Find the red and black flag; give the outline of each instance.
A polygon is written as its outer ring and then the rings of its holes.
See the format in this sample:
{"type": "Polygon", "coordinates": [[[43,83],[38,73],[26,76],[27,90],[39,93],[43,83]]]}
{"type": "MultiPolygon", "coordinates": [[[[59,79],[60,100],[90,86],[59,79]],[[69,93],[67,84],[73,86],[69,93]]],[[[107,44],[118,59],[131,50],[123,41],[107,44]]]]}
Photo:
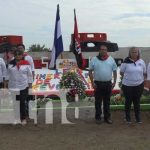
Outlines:
{"type": "Polygon", "coordinates": [[[78,31],[78,27],[77,22],[75,8],[74,10],[74,28],[73,43],[73,51],[75,55],[77,62],[78,67],[81,69],[85,69],[85,68],[87,65],[87,60],[83,58],[83,56],[81,50],[80,40],[78,31]]]}

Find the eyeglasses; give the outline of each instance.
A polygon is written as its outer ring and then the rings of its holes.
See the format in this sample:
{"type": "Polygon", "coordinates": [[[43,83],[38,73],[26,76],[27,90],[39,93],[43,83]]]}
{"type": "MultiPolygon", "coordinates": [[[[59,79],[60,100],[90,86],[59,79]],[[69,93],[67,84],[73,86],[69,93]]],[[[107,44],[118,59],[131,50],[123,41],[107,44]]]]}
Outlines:
{"type": "Polygon", "coordinates": [[[139,53],[137,52],[131,52],[131,53],[135,54],[133,53],[139,53]]]}

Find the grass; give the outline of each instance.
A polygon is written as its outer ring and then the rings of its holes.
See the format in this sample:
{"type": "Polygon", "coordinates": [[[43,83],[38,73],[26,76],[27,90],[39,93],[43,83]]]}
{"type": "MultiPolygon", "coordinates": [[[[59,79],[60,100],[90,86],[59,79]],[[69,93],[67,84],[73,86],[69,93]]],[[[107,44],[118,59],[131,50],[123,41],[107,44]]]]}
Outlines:
{"type": "MultiPolygon", "coordinates": [[[[124,110],[124,105],[111,105],[110,108],[111,106],[111,110],[124,110]]],[[[150,104],[140,104],[142,112],[143,111],[145,111],[150,110],[150,104]]],[[[133,110],[133,105],[132,108],[133,110]]]]}

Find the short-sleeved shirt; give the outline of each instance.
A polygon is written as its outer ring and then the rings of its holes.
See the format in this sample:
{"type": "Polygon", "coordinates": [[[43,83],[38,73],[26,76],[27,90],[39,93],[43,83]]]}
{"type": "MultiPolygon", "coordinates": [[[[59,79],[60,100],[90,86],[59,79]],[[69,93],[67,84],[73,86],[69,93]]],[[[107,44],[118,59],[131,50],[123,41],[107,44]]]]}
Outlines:
{"type": "Polygon", "coordinates": [[[8,66],[8,70],[6,79],[9,80],[8,84],[8,88],[14,90],[18,89],[19,90],[23,90],[28,87],[28,84],[33,82],[32,71],[31,72],[31,67],[28,61],[26,61],[26,64],[22,65],[21,64],[19,68],[16,66],[15,66],[10,62],[8,66]]]}
{"type": "Polygon", "coordinates": [[[33,72],[35,68],[34,65],[33,58],[29,55],[27,55],[23,58],[26,60],[30,63],[31,69],[33,72]]]}
{"type": "Polygon", "coordinates": [[[147,69],[147,80],[150,80],[150,64],[149,62],[147,69]]]}
{"type": "Polygon", "coordinates": [[[95,81],[111,81],[112,79],[112,72],[116,70],[117,70],[117,66],[114,59],[110,56],[105,60],[100,60],[96,57],[93,57],[90,62],[89,66],[89,70],[92,70],[94,72],[93,76],[95,81]]]}
{"type": "Polygon", "coordinates": [[[124,73],[122,81],[122,84],[128,86],[137,86],[141,84],[142,82],[143,84],[144,78],[144,73],[146,73],[146,67],[145,62],[141,59],[140,59],[135,62],[132,61],[128,58],[127,57],[123,63],[122,63],[120,68],[120,72],[124,73]]]}
{"type": "Polygon", "coordinates": [[[4,61],[1,57],[0,60],[0,82],[3,82],[3,78],[5,78],[7,73],[6,66],[4,61]]]}

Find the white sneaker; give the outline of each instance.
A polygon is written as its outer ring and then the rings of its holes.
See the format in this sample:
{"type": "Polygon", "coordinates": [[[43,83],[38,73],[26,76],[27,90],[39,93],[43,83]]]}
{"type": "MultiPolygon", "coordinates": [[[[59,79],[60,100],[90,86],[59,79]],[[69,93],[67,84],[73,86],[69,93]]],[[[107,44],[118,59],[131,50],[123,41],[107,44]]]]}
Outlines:
{"type": "Polygon", "coordinates": [[[21,123],[24,127],[27,123],[26,119],[25,118],[24,121],[23,119],[21,123]]]}

